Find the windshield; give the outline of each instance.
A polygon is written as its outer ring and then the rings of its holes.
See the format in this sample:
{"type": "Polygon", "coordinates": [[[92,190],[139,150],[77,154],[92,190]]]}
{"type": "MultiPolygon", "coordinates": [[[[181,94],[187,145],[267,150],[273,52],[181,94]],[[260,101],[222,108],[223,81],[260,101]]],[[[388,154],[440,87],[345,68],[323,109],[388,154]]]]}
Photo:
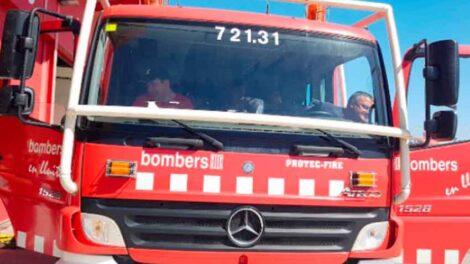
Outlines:
{"type": "Polygon", "coordinates": [[[376,45],[365,41],[305,31],[296,31],[254,26],[149,20],[125,21],[106,21],[98,38],[89,88],[85,103],[93,105],[112,105],[141,107],[170,108],[250,113],[258,115],[268,114],[273,115],[324,118],[345,121],[384,125],[389,125],[384,83],[376,45]]]}

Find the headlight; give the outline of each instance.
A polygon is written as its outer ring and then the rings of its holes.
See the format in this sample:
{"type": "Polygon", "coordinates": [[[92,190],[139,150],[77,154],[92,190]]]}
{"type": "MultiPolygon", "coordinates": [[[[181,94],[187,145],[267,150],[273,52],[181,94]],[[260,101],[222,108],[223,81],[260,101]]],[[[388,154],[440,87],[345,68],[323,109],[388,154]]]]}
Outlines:
{"type": "Polygon", "coordinates": [[[82,213],[81,216],[83,229],[85,233],[87,238],[93,242],[104,245],[112,246],[125,247],[125,244],[120,230],[117,224],[113,220],[108,217],[100,215],[94,214],[82,213]]]}
{"type": "Polygon", "coordinates": [[[357,237],[352,249],[354,251],[372,250],[377,248],[381,246],[384,241],[386,237],[389,225],[388,221],[384,222],[380,222],[374,223],[369,224],[362,228],[357,237]]]}

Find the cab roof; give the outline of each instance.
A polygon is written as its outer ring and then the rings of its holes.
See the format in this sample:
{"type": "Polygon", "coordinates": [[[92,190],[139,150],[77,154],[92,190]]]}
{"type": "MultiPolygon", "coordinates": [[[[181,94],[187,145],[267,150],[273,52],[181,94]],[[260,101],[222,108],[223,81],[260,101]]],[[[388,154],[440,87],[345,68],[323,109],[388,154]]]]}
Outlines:
{"type": "Polygon", "coordinates": [[[154,18],[204,22],[217,22],[229,24],[252,25],[277,28],[291,30],[315,32],[331,35],[336,35],[347,38],[362,40],[375,43],[375,39],[369,31],[361,28],[320,21],[310,20],[303,18],[298,18],[267,14],[217,9],[183,7],[169,6],[147,5],[114,5],[104,10],[103,18],[121,17],[130,18],[154,18]]]}

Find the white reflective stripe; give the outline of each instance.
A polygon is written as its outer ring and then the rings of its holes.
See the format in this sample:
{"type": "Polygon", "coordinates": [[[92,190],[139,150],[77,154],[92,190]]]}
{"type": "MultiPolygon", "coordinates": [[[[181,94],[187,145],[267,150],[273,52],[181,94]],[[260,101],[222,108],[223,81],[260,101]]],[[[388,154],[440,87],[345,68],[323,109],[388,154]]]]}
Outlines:
{"type": "Polygon", "coordinates": [[[459,264],[459,251],[457,250],[445,250],[445,264],[459,264]]]}
{"type": "Polygon", "coordinates": [[[468,251],[466,252],[464,257],[461,263],[462,264],[470,264],[470,250],[466,250],[468,251]]]}
{"type": "Polygon", "coordinates": [[[417,264],[431,264],[432,257],[431,256],[431,250],[429,249],[417,249],[417,264]]]}
{"type": "Polygon", "coordinates": [[[34,251],[40,253],[44,253],[44,237],[42,236],[35,235],[34,238],[34,251]]]}
{"type": "Polygon", "coordinates": [[[398,256],[392,259],[393,263],[396,264],[402,264],[404,263],[404,259],[403,250],[402,253],[398,256]]]}
{"type": "Polygon", "coordinates": [[[53,242],[53,253],[52,253],[54,257],[60,257],[62,256],[62,252],[58,246],[57,247],[57,243],[55,239],[53,242]]]}
{"type": "Polygon", "coordinates": [[[113,257],[114,256],[102,255],[90,255],[78,254],[65,251],[63,251],[61,258],[57,263],[62,264],[92,264],[90,263],[97,264],[118,264],[113,257]]]}
{"type": "Polygon", "coordinates": [[[188,179],[188,175],[186,174],[171,174],[170,177],[170,191],[179,192],[186,192],[187,190],[188,179]]]}
{"type": "Polygon", "coordinates": [[[252,194],[253,192],[253,178],[251,177],[237,177],[236,182],[236,193],[239,194],[252,194]]]}
{"type": "MultiPolygon", "coordinates": [[[[397,262],[399,261],[395,259],[397,258],[394,258],[390,259],[375,259],[359,260],[358,264],[402,264],[402,262],[397,262]]],[[[410,264],[412,263],[408,263],[406,264],[410,264]]]]}
{"type": "Polygon", "coordinates": [[[152,173],[138,172],[140,173],[137,173],[136,181],[136,185],[135,189],[138,190],[153,190],[154,186],[154,174],[152,173]]]}
{"type": "Polygon", "coordinates": [[[283,189],[285,188],[284,179],[280,178],[269,178],[268,181],[268,194],[271,195],[284,195],[285,190],[283,189]]]}
{"type": "Polygon", "coordinates": [[[335,197],[339,196],[344,189],[344,181],[340,180],[330,180],[329,183],[329,196],[334,197],[335,197]]]}
{"type": "Polygon", "coordinates": [[[220,193],[220,189],[221,183],[220,176],[206,175],[204,176],[203,187],[203,192],[208,193],[220,193]]]}
{"type": "Polygon", "coordinates": [[[299,182],[299,196],[314,196],[315,194],[315,180],[311,179],[300,179],[299,182]]]}
{"type": "Polygon", "coordinates": [[[16,240],[16,244],[17,246],[22,248],[26,248],[26,244],[27,234],[25,232],[19,231],[18,230],[16,240]]]}

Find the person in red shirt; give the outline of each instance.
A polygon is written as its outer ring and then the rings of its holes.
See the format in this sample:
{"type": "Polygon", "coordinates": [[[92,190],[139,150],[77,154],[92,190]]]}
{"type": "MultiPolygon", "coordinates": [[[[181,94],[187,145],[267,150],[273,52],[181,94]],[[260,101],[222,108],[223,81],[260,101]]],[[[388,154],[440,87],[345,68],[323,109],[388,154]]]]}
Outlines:
{"type": "Polygon", "coordinates": [[[150,69],[147,75],[149,77],[146,85],[147,87],[147,93],[140,96],[134,101],[133,106],[147,107],[149,104],[149,102],[154,102],[158,107],[165,108],[194,109],[191,100],[183,95],[177,93],[172,90],[169,76],[162,70],[153,73],[150,69]]]}

